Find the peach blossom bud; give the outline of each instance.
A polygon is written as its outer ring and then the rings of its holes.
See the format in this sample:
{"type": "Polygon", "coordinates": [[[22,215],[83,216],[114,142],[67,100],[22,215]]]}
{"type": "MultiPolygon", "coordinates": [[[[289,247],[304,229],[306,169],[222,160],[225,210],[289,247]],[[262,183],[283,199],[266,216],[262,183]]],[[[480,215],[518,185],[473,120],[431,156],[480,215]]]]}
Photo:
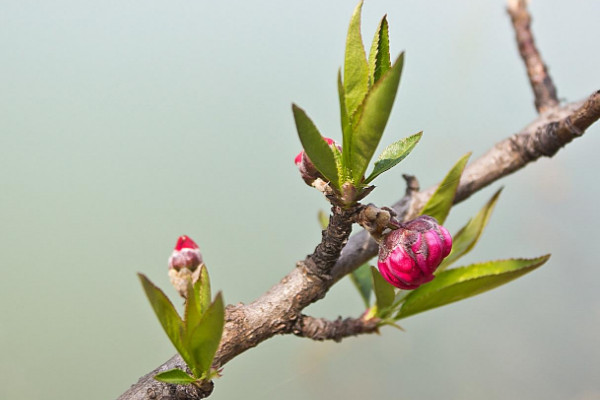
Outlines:
{"type": "MultiPolygon", "coordinates": [[[[319,172],[305,152],[302,151],[296,156],[294,161],[298,168],[301,174],[302,179],[311,187],[315,180],[319,178],[325,180],[321,173],[319,172]]],[[[333,139],[327,138],[322,138],[331,146],[335,146],[341,151],[342,149],[340,145],[336,143],[333,139]]]]}
{"type": "Polygon", "coordinates": [[[179,237],[172,254],[169,259],[168,264],[170,269],[174,269],[178,271],[183,268],[187,268],[193,272],[202,262],[202,256],[198,246],[192,239],[184,235],[179,237]]]}
{"type": "Polygon", "coordinates": [[[391,232],[384,237],[380,245],[378,268],[383,277],[393,286],[403,289],[414,289],[434,279],[434,273],[441,262],[450,252],[452,247],[452,239],[447,229],[437,223],[434,217],[424,215],[405,223],[398,229],[391,232]]]}
{"type": "Polygon", "coordinates": [[[200,270],[199,266],[203,263],[202,257],[198,245],[190,238],[184,235],[179,237],[171,256],[168,261],[169,269],[169,276],[172,284],[182,297],[187,298],[189,285],[195,283],[199,278],[200,270]]]}

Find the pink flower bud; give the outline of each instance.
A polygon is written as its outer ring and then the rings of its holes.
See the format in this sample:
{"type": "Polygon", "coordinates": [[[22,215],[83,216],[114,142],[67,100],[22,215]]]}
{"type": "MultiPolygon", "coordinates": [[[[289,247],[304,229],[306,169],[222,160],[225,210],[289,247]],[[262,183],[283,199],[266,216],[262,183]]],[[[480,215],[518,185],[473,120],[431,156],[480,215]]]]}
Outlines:
{"type": "Polygon", "coordinates": [[[379,253],[378,268],[384,279],[394,286],[403,289],[414,289],[434,279],[434,273],[441,262],[450,252],[452,247],[452,239],[447,229],[437,223],[436,219],[425,214],[415,219],[402,224],[402,227],[391,232],[385,236],[380,245],[379,253]]]}
{"type": "Polygon", "coordinates": [[[184,235],[179,237],[172,254],[168,261],[169,269],[174,269],[178,271],[184,268],[194,271],[202,262],[202,256],[198,246],[192,239],[184,235]]]}
{"type": "Polygon", "coordinates": [[[172,284],[182,297],[187,299],[189,287],[199,280],[201,269],[199,267],[203,262],[201,253],[197,244],[192,239],[184,235],[179,237],[171,256],[168,261],[169,269],[169,277],[172,284]]]}
{"type": "MultiPolygon", "coordinates": [[[[294,162],[298,167],[302,178],[307,184],[311,186],[315,180],[319,178],[325,180],[321,173],[319,172],[305,152],[301,151],[295,158],[294,162]]],[[[331,146],[336,146],[341,152],[342,150],[340,145],[336,143],[333,139],[327,138],[322,138],[331,146]]]]}

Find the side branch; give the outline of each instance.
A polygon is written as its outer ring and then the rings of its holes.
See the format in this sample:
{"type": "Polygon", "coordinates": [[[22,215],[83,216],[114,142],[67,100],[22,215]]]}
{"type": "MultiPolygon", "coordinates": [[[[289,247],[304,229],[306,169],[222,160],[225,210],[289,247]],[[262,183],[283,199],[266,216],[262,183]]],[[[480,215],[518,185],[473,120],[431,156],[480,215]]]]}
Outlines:
{"type": "MultiPolygon", "coordinates": [[[[541,157],[551,157],[563,147],[574,139],[581,136],[589,126],[600,118],[600,91],[596,91],[584,101],[563,106],[545,114],[520,132],[498,143],[485,154],[466,168],[457,191],[455,203],[466,199],[474,193],[495,181],[516,171],[541,157]]],[[[431,188],[417,195],[420,201],[415,202],[418,207],[422,207],[436,189],[431,188]]]]}
{"type": "Polygon", "coordinates": [[[538,112],[541,113],[559,105],[556,89],[538,50],[536,47],[531,29],[531,17],[526,6],[526,0],[509,0],[507,10],[511,18],[520,54],[526,66],[528,77],[535,96],[535,105],[538,112]]]}
{"type": "Polygon", "coordinates": [[[318,341],[331,340],[339,342],[344,338],[361,334],[378,332],[377,327],[378,319],[371,319],[367,320],[360,318],[349,318],[343,319],[340,317],[333,321],[322,318],[315,318],[305,315],[301,315],[296,321],[292,329],[292,333],[299,337],[303,337],[318,341]]]}
{"type": "Polygon", "coordinates": [[[310,271],[325,279],[330,279],[330,271],[338,259],[340,254],[350,235],[354,218],[358,210],[355,207],[349,210],[345,210],[337,206],[333,206],[331,215],[328,226],[322,233],[322,240],[311,255],[310,254],[304,262],[310,271]]]}

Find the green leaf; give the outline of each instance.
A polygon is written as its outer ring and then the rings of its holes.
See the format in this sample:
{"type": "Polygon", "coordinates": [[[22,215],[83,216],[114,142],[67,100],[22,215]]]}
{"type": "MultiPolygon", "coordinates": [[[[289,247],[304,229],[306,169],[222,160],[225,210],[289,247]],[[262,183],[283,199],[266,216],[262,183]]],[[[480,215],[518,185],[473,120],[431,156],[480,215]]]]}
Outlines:
{"type": "Polygon", "coordinates": [[[361,296],[365,304],[366,308],[370,308],[370,299],[371,293],[373,289],[373,284],[371,274],[371,270],[368,264],[364,264],[356,269],[350,274],[350,278],[353,283],[361,296]]]}
{"type": "Polygon", "coordinates": [[[185,320],[184,322],[186,331],[191,332],[198,324],[202,316],[209,306],[211,302],[211,295],[210,282],[206,266],[203,263],[199,272],[199,278],[193,286],[189,283],[188,293],[192,294],[188,298],[185,305],[185,320]]]}
{"type": "Polygon", "coordinates": [[[188,364],[194,375],[200,377],[210,371],[211,365],[219,345],[223,330],[224,322],[224,303],[220,291],[213,302],[202,316],[198,324],[186,336],[185,344],[189,350],[192,362],[188,364]]]}
{"type": "Polygon", "coordinates": [[[199,300],[199,310],[202,315],[208,308],[211,302],[212,295],[211,294],[211,288],[210,281],[208,273],[206,266],[202,263],[199,279],[196,283],[194,288],[199,300]]]}
{"type": "Polygon", "coordinates": [[[339,184],[338,171],[335,160],[333,151],[321,135],[314,124],[306,114],[304,110],[293,104],[292,107],[296,125],[300,140],[307,155],[315,166],[323,176],[327,179],[337,188],[339,184]]]}
{"type": "Polygon", "coordinates": [[[337,168],[338,180],[340,188],[342,184],[342,182],[349,180],[349,172],[345,168],[343,162],[343,154],[337,146],[330,146],[334,156],[334,160],[337,168]]]}
{"type": "Polygon", "coordinates": [[[155,380],[167,383],[174,384],[185,385],[190,384],[197,381],[198,379],[191,376],[182,370],[180,369],[172,369],[160,373],[154,376],[155,380]]]}
{"type": "Polygon", "coordinates": [[[373,171],[364,182],[366,185],[380,174],[390,169],[399,163],[409,155],[419,141],[422,135],[422,131],[418,133],[393,143],[384,150],[375,163],[373,171]]]}
{"type": "Polygon", "coordinates": [[[370,51],[369,60],[369,83],[372,85],[379,80],[382,75],[390,69],[391,65],[389,46],[389,40],[388,23],[385,15],[381,21],[375,34],[370,51]]]}
{"type": "Polygon", "coordinates": [[[166,295],[147,278],[144,274],[137,273],[146,294],[158,319],[167,335],[184,360],[189,356],[181,337],[184,330],[184,325],[175,308],[166,295]]]}
{"type": "Polygon", "coordinates": [[[342,131],[343,135],[342,148],[342,166],[344,170],[348,170],[350,167],[351,141],[352,133],[352,129],[346,106],[345,94],[341,74],[341,70],[338,70],[338,93],[340,109],[340,114],[342,131]]]}
{"type": "Polygon", "coordinates": [[[361,183],[364,174],[384,131],[395,99],[400,80],[404,57],[402,53],[391,68],[372,86],[363,102],[357,119],[354,128],[351,140],[351,166],[353,182],[357,185],[361,183]]]}
{"type": "Polygon", "coordinates": [[[428,215],[436,218],[439,224],[443,224],[453,204],[457,188],[459,184],[462,173],[471,154],[472,153],[467,153],[455,164],[445,177],[438,187],[435,192],[420,212],[421,215],[428,215]]]}
{"type": "Polygon", "coordinates": [[[543,264],[549,259],[550,254],[532,259],[512,259],[486,262],[453,269],[447,270],[436,276],[434,280],[416,289],[407,295],[401,309],[394,318],[399,319],[454,302],[485,292],[517,278],[535,269],[543,264]]]}
{"type": "Polygon", "coordinates": [[[375,267],[371,267],[371,271],[373,283],[373,290],[375,294],[377,311],[376,315],[379,317],[385,317],[385,311],[393,304],[395,297],[395,291],[393,286],[386,281],[375,267]]]}
{"type": "Polygon", "coordinates": [[[322,230],[323,230],[327,229],[329,222],[329,217],[327,213],[322,210],[319,210],[318,215],[319,224],[320,224],[322,230]]]}
{"type": "Polygon", "coordinates": [[[438,273],[444,270],[450,265],[461,257],[468,253],[476,244],[489,220],[502,189],[499,189],[477,214],[474,218],[473,218],[453,236],[453,244],[451,253],[446,257],[440,265],[437,270],[438,273]]]}
{"type": "Polygon", "coordinates": [[[383,319],[378,323],[378,327],[383,326],[391,326],[403,332],[405,331],[403,328],[392,319],[383,319]]]}
{"type": "Polygon", "coordinates": [[[361,36],[361,11],[363,2],[361,0],[354,10],[347,33],[345,54],[344,67],[344,86],[346,110],[349,116],[352,116],[364,99],[368,89],[368,83],[369,75],[367,59],[361,36]]]}
{"type": "Polygon", "coordinates": [[[197,284],[192,286],[191,282],[188,282],[188,297],[186,300],[184,310],[184,324],[186,332],[190,332],[199,322],[202,315],[200,308],[198,296],[196,292],[196,288],[197,284]]]}

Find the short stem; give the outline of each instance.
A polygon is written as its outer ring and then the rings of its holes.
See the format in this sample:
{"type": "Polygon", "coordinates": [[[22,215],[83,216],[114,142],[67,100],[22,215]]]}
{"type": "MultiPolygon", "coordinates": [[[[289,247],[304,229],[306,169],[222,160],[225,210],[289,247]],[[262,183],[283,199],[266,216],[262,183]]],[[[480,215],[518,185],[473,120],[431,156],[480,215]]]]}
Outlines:
{"type": "Polygon", "coordinates": [[[404,228],[404,224],[395,218],[391,218],[388,224],[388,228],[394,230],[402,228],[404,228]]]}

